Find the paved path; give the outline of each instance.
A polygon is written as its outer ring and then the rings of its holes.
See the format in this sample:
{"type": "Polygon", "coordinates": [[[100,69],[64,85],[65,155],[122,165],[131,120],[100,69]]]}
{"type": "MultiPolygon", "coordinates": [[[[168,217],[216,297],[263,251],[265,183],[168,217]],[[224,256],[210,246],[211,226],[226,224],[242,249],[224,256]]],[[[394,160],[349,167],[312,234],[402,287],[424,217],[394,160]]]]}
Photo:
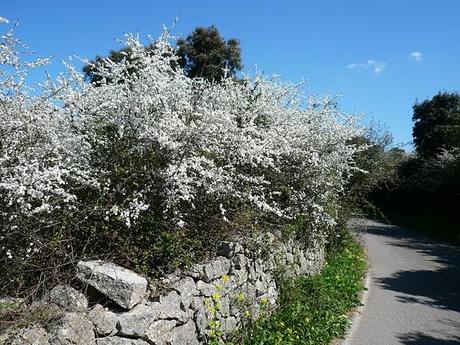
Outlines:
{"type": "Polygon", "coordinates": [[[434,242],[414,233],[395,226],[386,225],[368,220],[356,220],[353,227],[365,230],[363,237],[370,263],[370,284],[365,306],[347,343],[351,345],[391,345],[396,344],[419,345],[449,345],[460,344],[460,249],[434,242]]]}

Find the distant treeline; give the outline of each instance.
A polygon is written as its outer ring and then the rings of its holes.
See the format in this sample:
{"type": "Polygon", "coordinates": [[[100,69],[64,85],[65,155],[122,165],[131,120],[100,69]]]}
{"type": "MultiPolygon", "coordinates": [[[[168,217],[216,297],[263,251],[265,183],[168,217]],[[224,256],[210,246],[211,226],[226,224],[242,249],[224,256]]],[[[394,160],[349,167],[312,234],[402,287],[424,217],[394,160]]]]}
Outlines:
{"type": "Polygon", "coordinates": [[[393,220],[425,231],[440,238],[460,243],[460,94],[456,92],[440,92],[431,99],[415,103],[413,107],[413,139],[416,153],[409,155],[401,154],[397,159],[391,158],[394,165],[393,176],[381,183],[369,193],[369,200],[381,210],[388,217],[393,220]]]}

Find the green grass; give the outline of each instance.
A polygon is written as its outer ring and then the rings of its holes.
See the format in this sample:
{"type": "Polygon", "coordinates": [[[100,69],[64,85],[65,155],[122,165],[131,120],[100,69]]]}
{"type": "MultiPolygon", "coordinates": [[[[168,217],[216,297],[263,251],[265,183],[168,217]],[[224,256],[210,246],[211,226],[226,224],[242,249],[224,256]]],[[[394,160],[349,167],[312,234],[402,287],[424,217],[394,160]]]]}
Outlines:
{"type": "Polygon", "coordinates": [[[322,272],[316,276],[298,278],[288,284],[284,284],[281,292],[280,305],[276,312],[270,316],[259,320],[245,329],[234,339],[228,344],[261,345],[292,345],[296,344],[313,345],[329,344],[335,339],[344,335],[349,323],[348,315],[352,309],[360,305],[359,293],[364,289],[363,280],[367,267],[363,249],[354,240],[348,239],[342,244],[341,248],[337,248],[328,255],[327,262],[322,272]]]}

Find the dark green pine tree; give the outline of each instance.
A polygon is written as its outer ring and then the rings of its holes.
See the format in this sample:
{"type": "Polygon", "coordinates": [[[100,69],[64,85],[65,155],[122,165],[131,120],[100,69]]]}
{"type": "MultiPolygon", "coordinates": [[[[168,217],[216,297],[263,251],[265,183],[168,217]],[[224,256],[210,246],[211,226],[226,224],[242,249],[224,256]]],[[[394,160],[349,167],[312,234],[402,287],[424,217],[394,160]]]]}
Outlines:
{"type": "Polygon", "coordinates": [[[209,27],[198,27],[185,39],[179,39],[177,42],[179,59],[179,63],[187,75],[192,78],[201,77],[211,81],[221,81],[225,75],[235,77],[236,72],[242,70],[241,51],[238,39],[230,39],[226,41],[222,38],[218,30],[214,25],[209,27]]]}

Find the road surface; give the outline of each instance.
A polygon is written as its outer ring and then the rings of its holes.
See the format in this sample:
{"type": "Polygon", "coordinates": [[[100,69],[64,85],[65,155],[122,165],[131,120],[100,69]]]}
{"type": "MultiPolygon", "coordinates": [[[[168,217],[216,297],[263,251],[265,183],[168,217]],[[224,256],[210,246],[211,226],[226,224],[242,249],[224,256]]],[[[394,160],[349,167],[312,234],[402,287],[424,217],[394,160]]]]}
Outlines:
{"type": "Polygon", "coordinates": [[[432,241],[405,229],[368,220],[355,220],[352,224],[353,228],[363,230],[363,239],[370,262],[370,282],[365,305],[345,343],[349,345],[391,345],[396,344],[419,345],[460,345],[460,249],[444,244],[432,241]]]}

